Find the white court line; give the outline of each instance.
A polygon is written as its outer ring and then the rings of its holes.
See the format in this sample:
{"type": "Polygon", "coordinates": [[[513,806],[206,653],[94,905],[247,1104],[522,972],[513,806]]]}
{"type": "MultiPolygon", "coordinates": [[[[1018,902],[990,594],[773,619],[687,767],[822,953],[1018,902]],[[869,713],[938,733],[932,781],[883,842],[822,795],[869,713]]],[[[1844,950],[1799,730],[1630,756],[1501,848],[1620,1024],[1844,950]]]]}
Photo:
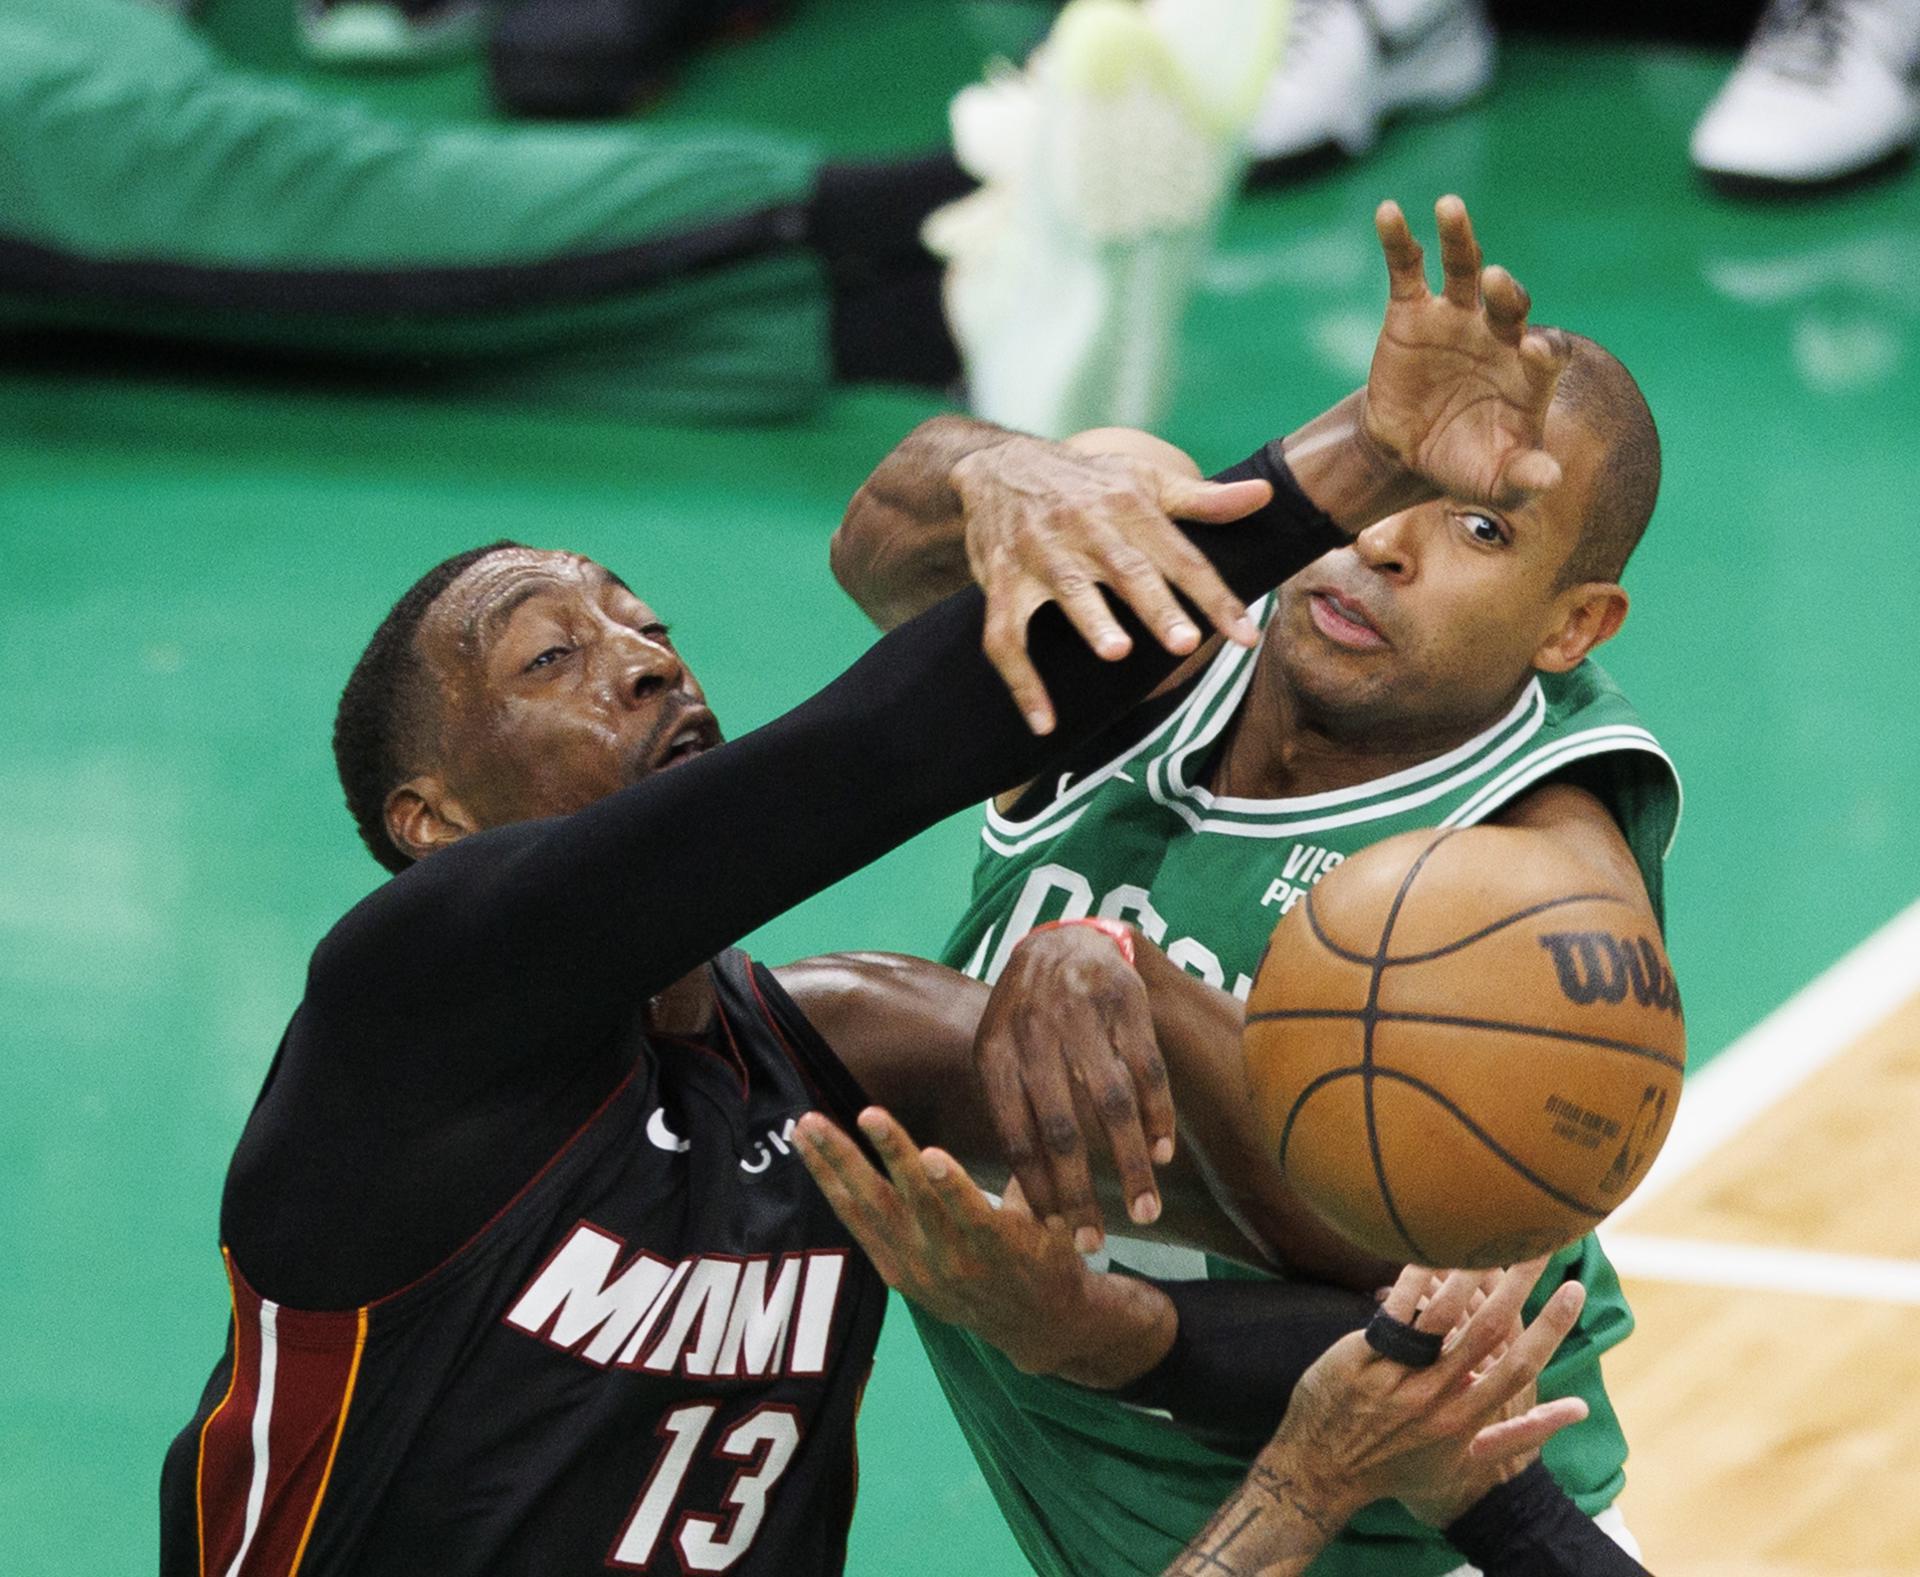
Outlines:
{"type": "Polygon", "coordinates": [[[1622,1276],[1678,1283],[1920,1306],[1920,1262],[1743,1244],[1607,1233],[1604,1238],[1607,1254],[1622,1276]]]}
{"type": "Polygon", "coordinates": [[[1920,989],[1920,902],[1915,902],[1687,1079],[1674,1127],[1659,1157],[1636,1192],[1612,1214],[1609,1225],[1616,1228],[1876,1025],[1920,989]]]}
{"type": "Polygon", "coordinates": [[[1867,1033],[1920,989],[1920,902],[1914,903],[1790,999],[1687,1080],[1673,1131],[1646,1180],[1600,1231],[1608,1257],[1623,1275],[1687,1284],[1806,1294],[1920,1306],[1920,1262],[1786,1248],[1634,1234],[1620,1225],[1867,1033]]]}

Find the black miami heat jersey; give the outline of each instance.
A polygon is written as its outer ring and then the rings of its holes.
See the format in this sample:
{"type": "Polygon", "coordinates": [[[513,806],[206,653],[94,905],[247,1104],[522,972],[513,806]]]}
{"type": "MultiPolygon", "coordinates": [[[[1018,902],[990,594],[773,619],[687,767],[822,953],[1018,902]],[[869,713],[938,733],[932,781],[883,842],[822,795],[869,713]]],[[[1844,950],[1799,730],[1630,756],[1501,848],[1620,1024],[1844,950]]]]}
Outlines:
{"type": "Polygon", "coordinates": [[[854,1417],[880,1329],[886,1292],[793,1153],[792,1124],[813,1107],[848,1125],[863,1100],[855,1083],[767,972],[733,951],[711,966],[720,1009],[714,1033],[700,1044],[635,1034],[635,1069],[576,1136],[459,1252],[414,1284],[358,1310],[320,1312],[281,1307],[257,1294],[228,1255],[233,1310],[228,1345],[192,1422],[173,1443],[163,1483],[163,1577],[459,1577],[635,1571],[804,1577],[841,1570],[855,1489],[854,1417]]]}

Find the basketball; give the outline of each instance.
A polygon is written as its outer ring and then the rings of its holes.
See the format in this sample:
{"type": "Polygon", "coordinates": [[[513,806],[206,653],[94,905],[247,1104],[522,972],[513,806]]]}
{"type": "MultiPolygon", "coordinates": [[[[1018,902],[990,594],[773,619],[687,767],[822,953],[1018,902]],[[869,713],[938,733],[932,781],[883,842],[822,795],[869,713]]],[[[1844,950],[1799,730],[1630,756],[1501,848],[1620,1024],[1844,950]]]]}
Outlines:
{"type": "Polygon", "coordinates": [[[1590,1231],[1640,1183],[1670,1129],[1682,1082],[1686,1037],[1679,993],[1652,916],[1535,833],[1498,827],[1404,833],[1340,863],[1277,926],[1248,999],[1245,1051],[1257,1112],[1291,1184],[1351,1242],[1388,1259],[1461,1267],[1500,1266],[1559,1248],[1590,1231]]]}

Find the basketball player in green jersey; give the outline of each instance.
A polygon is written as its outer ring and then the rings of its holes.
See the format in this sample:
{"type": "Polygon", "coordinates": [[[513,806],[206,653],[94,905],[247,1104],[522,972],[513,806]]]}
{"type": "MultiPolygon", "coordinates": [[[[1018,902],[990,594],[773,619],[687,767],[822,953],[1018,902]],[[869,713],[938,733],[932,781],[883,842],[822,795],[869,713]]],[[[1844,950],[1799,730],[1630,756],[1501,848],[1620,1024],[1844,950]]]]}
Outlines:
{"type": "MultiPolygon", "coordinates": [[[[1617,579],[1650,514],[1658,482],[1658,441],[1643,398],[1623,366],[1591,341],[1578,341],[1548,417],[1545,446],[1563,467],[1561,484],[1511,512],[1439,499],[1387,514],[1249,610],[1265,633],[1257,651],[1223,641],[1201,649],[1159,694],[1056,779],[1003,794],[988,810],[970,904],[944,951],[947,964],[993,982],[1021,937],[1048,921],[1097,915],[1137,927],[1179,965],[1244,999],[1271,928],[1313,884],[1359,848],[1412,828],[1501,820],[1573,841],[1661,912],[1661,861],[1679,815],[1679,786],[1669,758],[1589,652],[1617,632],[1628,605],[1617,579]]],[[[1103,655],[1126,649],[1099,589],[1110,585],[1172,647],[1199,637],[1165,585],[1171,580],[1225,632],[1242,613],[1218,582],[1171,542],[1167,516],[1192,510],[1208,489],[1189,458],[1144,434],[1103,431],[1056,446],[945,417],[910,436],[858,494],[835,543],[835,570],[859,603],[887,628],[976,572],[990,593],[989,648],[1027,712],[1045,722],[1046,701],[1020,649],[1025,616],[1054,599],[1103,655]]],[[[1019,1372],[996,1350],[915,1310],[917,1324],[952,1406],[1027,1557],[1044,1574],[1156,1573],[1203,1523],[1247,1467],[1107,1395],[1019,1372]]],[[[1574,1277],[1588,1288],[1583,1320],[1542,1380],[1542,1396],[1581,1396],[1591,1416],[1547,1445],[1547,1464],[1583,1509],[1612,1525],[1626,1445],[1601,1383],[1598,1357],[1631,1330],[1631,1317],[1600,1247],[1590,1237],[1557,1257],[1535,1298],[1574,1277]]],[[[1000,1114],[1019,1178],[1038,1209],[1065,1217],[1085,1250],[1102,1242],[1083,1152],[1059,1140],[1073,1113],[1048,1111],[1036,1092],[1064,1080],[1027,1079],[1032,1111],[1000,1114]]],[[[1457,1568],[1459,1555],[1395,1507],[1359,1516],[1314,1571],[1425,1577],[1457,1568]]],[[[1248,1275],[1227,1262],[1116,1239],[1113,1262],[1162,1277],[1248,1275]]],[[[1294,1246],[1295,1271],[1366,1287],[1379,1270],[1319,1242],[1294,1246]]],[[[1449,270],[1448,296],[1478,290],[1449,270]]],[[[1161,1154],[1173,1136],[1146,1133],[1161,1154]]]]}

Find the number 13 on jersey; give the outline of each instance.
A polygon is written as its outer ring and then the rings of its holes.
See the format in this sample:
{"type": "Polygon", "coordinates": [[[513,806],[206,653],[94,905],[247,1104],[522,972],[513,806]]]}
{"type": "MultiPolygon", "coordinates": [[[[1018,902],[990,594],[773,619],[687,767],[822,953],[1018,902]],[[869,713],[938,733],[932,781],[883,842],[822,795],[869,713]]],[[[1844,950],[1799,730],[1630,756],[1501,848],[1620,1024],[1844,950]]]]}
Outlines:
{"type": "MultiPolygon", "coordinates": [[[[748,1551],[764,1520],[768,1499],[800,1444],[798,1412],[780,1404],[764,1404],[731,1426],[713,1448],[717,1456],[744,1464],[728,1486],[721,1515],[681,1509],[673,1537],[683,1568],[689,1572],[718,1573],[727,1571],[748,1551]]],[[[676,1406],[663,1417],[656,1431],[666,1443],[609,1558],[609,1565],[630,1569],[648,1568],[719,1408],[715,1402],[676,1406]]]]}

